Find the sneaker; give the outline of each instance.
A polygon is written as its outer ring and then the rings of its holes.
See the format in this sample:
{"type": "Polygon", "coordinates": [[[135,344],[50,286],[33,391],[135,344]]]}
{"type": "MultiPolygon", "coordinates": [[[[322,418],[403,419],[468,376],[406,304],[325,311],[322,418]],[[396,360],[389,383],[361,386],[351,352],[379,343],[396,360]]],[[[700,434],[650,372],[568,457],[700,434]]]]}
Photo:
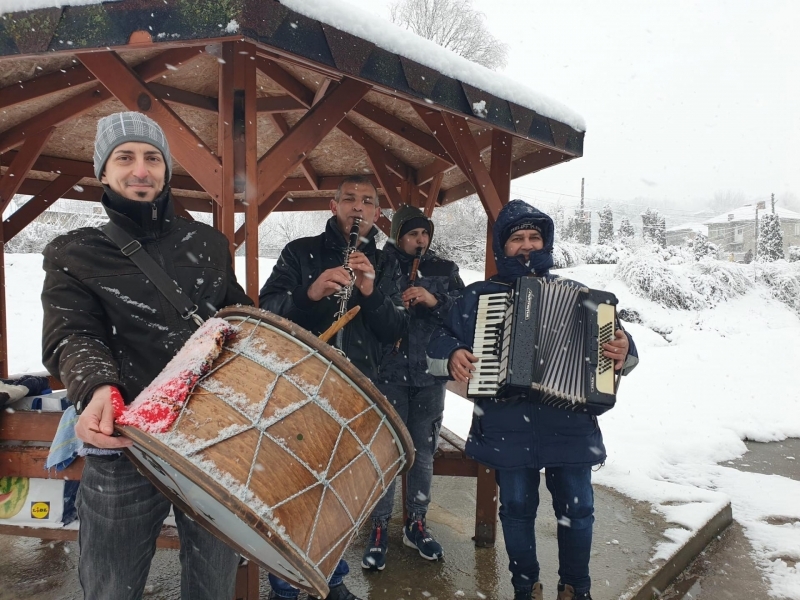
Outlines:
{"type": "Polygon", "coordinates": [[[411,518],[407,519],[404,529],[403,541],[406,546],[417,549],[422,557],[428,560],[434,561],[443,557],[443,550],[441,546],[431,535],[427,530],[426,526],[425,517],[419,518],[411,518]]]}
{"type": "Polygon", "coordinates": [[[361,600],[349,591],[345,584],[342,583],[330,589],[329,593],[324,600],[361,600]]]}
{"type": "Polygon", "coordinates": [[[572,585],[559,583],[557,587],[558,591],[557,600],[592,600],[590,592],[576,593],[572,585]]]}
{"type": "Polygon", "coordinates": [[[387,543],[388,541],[388,530],[386,521],[373,522],[373,528],[366,548],[363,555],[361,567],[365,569],[382,571],[385,567],[385,558],[388,551],[387,543]]]}
{"type": "Polygon", "coordinates": [[[536,582],[532,589],[526,588],[521,588],[515,589],[515,593],[514,600],[543,600],[543,587],[540,582],[536,582]]]}

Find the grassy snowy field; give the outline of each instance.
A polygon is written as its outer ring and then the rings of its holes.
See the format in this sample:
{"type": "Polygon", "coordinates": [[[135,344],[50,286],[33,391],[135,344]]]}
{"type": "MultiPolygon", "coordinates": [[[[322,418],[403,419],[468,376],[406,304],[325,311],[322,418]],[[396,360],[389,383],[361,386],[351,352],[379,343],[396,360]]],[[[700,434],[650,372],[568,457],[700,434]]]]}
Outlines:
{"type": "MultiPolygon", "coordinates": [[[[732,501],[734,517],[741,524],[754,549],[754,557],[775,596],[800,600],[800,573],[795,563],[800,559],[800,482],[781,477],[740,472],[724,464],[747,451],[742,440],[771,441],[800,436],[800,342],[800,319],[763,284],[740,280],[731,298],[701,282],[707,300],[698,296],[692,310],[669,308],[633,293],[638,287],[620,279],[618,265],[583,265],[558,272],[592,287],[612,291],[620,298],[620,307],[636,312],[641,322],[626,324],[637,344],[642,363],[621,385],[616,408],[600,418],[610,459],[595,475],[596,482],[613,488],[637,500],[647,501],[672,524],[663,541],[653,552],[653,558],[666,558],[728,500],[732,501]]],[[[43,279],[40,255],[6,255],[10,368],[13,373],[42,370],[40,355],[41,307],[39,297],[43,279]]],[[[466,438],[473,405],[452,394],[448,394],[444,425],[466,438]]],[[[696,273],[697,266],[670,265],[676,289],[687,288],[688,276],[696,273]]],[[[275,260],[260,259],[261,281],[266,280],[275,260]]],[[[483,278],[479,272],[462,272],[467,283],[483,278]]],[[[751,272],[735,266],[735,277],[746,278],[751,272]]],[[[243,263],[237,259],[237,268],[243,271],[243,263]]]]}

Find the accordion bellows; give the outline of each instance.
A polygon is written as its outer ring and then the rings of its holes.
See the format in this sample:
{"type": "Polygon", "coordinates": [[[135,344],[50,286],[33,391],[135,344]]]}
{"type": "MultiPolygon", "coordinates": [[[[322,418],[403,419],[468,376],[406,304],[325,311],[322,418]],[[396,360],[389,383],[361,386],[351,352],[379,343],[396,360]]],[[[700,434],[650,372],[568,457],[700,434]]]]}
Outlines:
{"type": "Polygon", "coordinates": [[[547,280],[537,277],[522,277],[506,292],[481,295],[479,299],[473,350],[479,361],[468,387],[468,397],[507,397],[535,391],[530,396],[542,403],[572,410],[600,414],[615,405],[615,378],[612,360],[603,356],[603,344],[614,339],[617,299],[613,294],[588,288],[568,279],[547,280]]]}

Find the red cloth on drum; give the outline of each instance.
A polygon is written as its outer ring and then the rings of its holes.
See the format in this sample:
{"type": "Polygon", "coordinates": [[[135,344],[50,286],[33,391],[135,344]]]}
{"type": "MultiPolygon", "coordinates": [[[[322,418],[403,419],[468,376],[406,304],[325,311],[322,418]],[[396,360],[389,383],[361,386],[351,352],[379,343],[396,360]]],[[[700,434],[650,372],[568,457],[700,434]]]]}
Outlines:
{"type": "Polygon", "coordinates": [[[236,329],[234,325],[222,319],[213,318],[206,321],[192,336],[158,376],[116,419],[117,424],[133,426],[148,433],[163,433],[172,425],[197,381],[209,371],[213,362],[219,355],[225,341],[236,329]]]}

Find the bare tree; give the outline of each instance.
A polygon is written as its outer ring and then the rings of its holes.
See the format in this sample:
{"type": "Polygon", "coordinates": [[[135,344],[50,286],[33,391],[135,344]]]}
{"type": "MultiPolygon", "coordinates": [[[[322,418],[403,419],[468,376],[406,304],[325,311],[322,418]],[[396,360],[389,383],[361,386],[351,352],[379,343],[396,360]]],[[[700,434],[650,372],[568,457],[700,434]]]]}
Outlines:
{"type": "Polygon", "coordinates": [[[472,0],[398,0],[390,7],[390,16],[392,22],[459,54],[460,56],[494,70],[503,68],[507,65],[508,46],[497,39],[487,29],[485,23],[485,15],[472,7],[472,0]]]}

